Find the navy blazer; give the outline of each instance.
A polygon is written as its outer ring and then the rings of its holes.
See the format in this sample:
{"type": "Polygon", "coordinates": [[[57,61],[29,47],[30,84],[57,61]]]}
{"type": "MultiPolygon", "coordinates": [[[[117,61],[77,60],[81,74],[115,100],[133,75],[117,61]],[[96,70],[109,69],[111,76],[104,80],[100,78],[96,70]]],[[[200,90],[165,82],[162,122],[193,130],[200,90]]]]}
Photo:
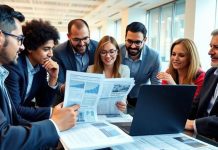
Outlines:
{"type": "Polygon", "coordinates": [[[4,67],[9,71],[9,75],[6,80],[5,83],[11,96],[11,98],[16,108],[18,113],[24,118],[30,121],[37,121],[47,119],[50,117],[50,107],[54,101],[55,99],[55,93],[58,91],[48,86],[47,77],[47,73],[45,69],[40,65],[40,70],[34,76],[32,86],[29,93],[28,97],[25,99],[28,83],[28,74],[27,65],[25,57],[25,54],[20,54],[19,58],[18,59],[18,63],[16,64],[5,65],[4,67]],[[32,101],[35,97],[37,107],[33,106],[35,105],[32,101]]]}
{"type": "Polygon", "coordinates": [[[21,119],[19,115],[16,112],[16,110],[12,102],[11,106],[12,104],[12,115],[10,112],[8,101],[4,95],[1,88],[0,89],[0,149],[3,150],[12,150],[26,149],[24,150],[33,149],[41,149],[49,147],[53,147],[57,146],[58,141],[59,137],[56,130],[54,125],[53,124],[50,120],[46,120],[38,122],[33,123],[29,123],[28,121],[21,119]]]}
{"type": "Polygon", "coordinates": [[[218,97],[216,100],[209,114],[207,113],[207,109],[211,99],[214,94],[218,81],[218,76],[216,75],[214,75],[214,71],[218,68],[210,68],[206,73],[205,80],[199,95],[195,100],[195,111],[191,111],[194,112],[195,112],[196,118],[196,124],[197,132],[202,135],[218,139],[218,97]]]}
{"type": "MultiPolygon", "coordinates": [[[[58,82],[63,83],[65,83],[66,74],[66,70],[78,71],[77,70],[77,69],[75,57],[74,53],[70,44],[69,40],[61,44],[54,49],[54,54],[53,58],[59,65],[59,71],[58,82]]],[[[91,39],[89,45],[86,50],[88,52],[89,56],[89,65],[92,65],[94,62],[94,54],[98,44],[96,41],[92,40],[91,39]]]]}

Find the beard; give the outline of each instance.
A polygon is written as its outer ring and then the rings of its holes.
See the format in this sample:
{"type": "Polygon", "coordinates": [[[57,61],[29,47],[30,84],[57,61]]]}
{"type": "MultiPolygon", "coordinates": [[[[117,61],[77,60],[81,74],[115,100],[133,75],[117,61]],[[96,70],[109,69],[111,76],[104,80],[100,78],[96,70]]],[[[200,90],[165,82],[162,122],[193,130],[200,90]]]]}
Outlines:
{"type": "Polygon", "coordinates": [[[10,53],[9,55],[7,51],[11,51],[7,48],[9,42],[8,42],[7,38],[3,44],[3,46],[0,53],[0,60],[1,64],[17,64],[17,58],[18,58],[16,54],[13,59],[10,55],[10,53]]]}
{"type": "Polygon", "coordinates": [[[140,55],[143,47],[141,48],[133,48],[130,47],[126,48],[129,56],[136,56],[140,55]]]}
{"type": "Polygon", "coordinates": [[[87,48],[89,45],[88,43],[84,43],[83,45],[79,44],[75,45],[75,46],[71,44],[73,49],[78,53],[80,54],[84,54],[85,53],[87,48]]]}

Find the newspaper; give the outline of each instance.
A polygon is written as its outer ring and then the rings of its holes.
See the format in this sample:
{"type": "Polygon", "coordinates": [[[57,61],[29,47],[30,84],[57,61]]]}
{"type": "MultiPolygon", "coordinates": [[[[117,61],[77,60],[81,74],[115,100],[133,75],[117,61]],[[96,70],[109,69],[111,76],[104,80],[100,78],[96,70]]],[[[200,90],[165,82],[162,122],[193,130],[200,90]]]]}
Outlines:
{"type": "Polygon", "coordinates": [[[193,138],[182,133],[177,133],[179,134],[171,134],[155,135],[141,136],[137,136],[133,137],[134,141],[134,142],[123,145],[116,146],[112,147],[112,150],[128,150],[132,149],[137,150],[179,150],[217,150],[218,148],[216,147],[201,141],[193,138]]]}
{"type": "Polygon", "coordinates": [[[108,78],[103,80],[103,88],[100,99],[98,105],[97,111],[99,115],[104,114],[102,115],[106,114],[113,115],[120,114],[120,111],[117,109],[116,104],[119,101],[123,101],[125,104],[127,95],[130,91],[134,85],[134,79],[132,78],[112,78],[108,79],[108,78]],[[111,107],[108,107],[109,106],[111,107]]]}
{"type": "Polygon", "coordinates": [[[78,118],[78,122],[92,122],[97,121],[97,111],[96,109],[98,102],[102,89],[102,81],[105,77],[101,74],[84,73],[80,72],[72,71],[67,71],[66,78],[65,91],[64,102],[63,106],[65,107],[67,106],[71,106],[75,104],[80,104],[80,106],[78,118]]]}
{"type": "Polygon", "coordinates": [[[66,131],[60,132],[59,137],[60,135],[60,140],[63,146],[66,150],[77,149],[83,150],[104,148],[126,143],[131,142],[133,141],[131,137],[125,133],[120,129],[116,126],[106,122],[96,122],[94,123],[80,123],[75,126],[75,127],[70,129],[66,131]]]}
{"type": "Polygon", "coordinates": [[[125,102],[127,95],[130,91],[134,85],[134,78],[125,78],[106,79],[103,74],[99,74],[79,72],[73,71],[67,71],[65,89],[64,107],[73,105],[74,104],[80,104],[80,106],[78,118],[78,122],[93,122],[98,121],[97,114],[104,114],[111,115],[109,114],[116,115],[121,113],[116,106],[117,101],[121,101],[125,102]]]}

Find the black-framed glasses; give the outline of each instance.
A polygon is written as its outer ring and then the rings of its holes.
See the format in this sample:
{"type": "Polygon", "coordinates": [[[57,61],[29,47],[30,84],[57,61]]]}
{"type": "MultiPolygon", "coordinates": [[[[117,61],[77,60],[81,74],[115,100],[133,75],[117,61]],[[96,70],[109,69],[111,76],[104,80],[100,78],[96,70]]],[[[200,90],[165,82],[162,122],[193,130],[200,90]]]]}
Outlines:
{"type": "Polygon", "coordinates": [[[90,39],[90,37],[86,36],[88,37],[80,38],[82,39],[78,38],[71,38],[72,42],[79,43],[83,41],[84,43],[88,43],[90,39]]]}
{"type": "Polygon", "coordinates": [[[129,39],[127,39],[126,42],[127,45],[131,46],[133,43],[135,46],[139,46],[137,47],[141,46],[144,40],[140,41],[140,40],[133,41],[129,39]]]}
{"type": "Polygon", "coordinates": [[[19,35],[19,36],[9,33],[6,32],[2,30],[0,30],[0,32],[1,32],[7,36],[11,36],[16,38],[18,42],[18,43],[20,46],[23,45],[23,42],[25,38],[23,35],[19,35]]]}
{"type": "Polygon", "coordinates": [[[105,50],[101,50],[100,53],[100,55],[104,57],[105,56],[108,54],[111,56],[114,56],[116,54],[117,50],[115,49],[110,49],[109,51],[105,50]]]}

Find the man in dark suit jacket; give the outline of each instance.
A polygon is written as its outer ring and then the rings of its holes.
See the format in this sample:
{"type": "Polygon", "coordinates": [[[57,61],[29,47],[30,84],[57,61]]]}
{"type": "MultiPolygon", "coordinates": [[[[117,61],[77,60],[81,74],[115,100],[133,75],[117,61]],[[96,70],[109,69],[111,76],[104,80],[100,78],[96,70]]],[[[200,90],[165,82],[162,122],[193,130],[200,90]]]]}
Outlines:
{"type": "Polygon", "coordinates": [[[51,119],[38,122],[30,123],[20,118],[16,112],[16,110],[10,98],[10,96],[4,84],[4,82],[7,77],[9,73],[2,65],[12,63],[16,63],[17,58],[20,51],[24,49],[23,42],[24,38],[21,27],[21,22],[24,21],[24,16],[20,12],[14,11],[14,9],[6,5],[0,5],[0,150],[25,149],[42,149],[48,147],[55,147],[57,144],[59,138],[57,133],[60,131],[66,130],[70,128],[75,125],[76,121],[77,111],[79,108],[78,104],[71,107],[62,108],[61,104],[57,105],[53,110],[51,117],[51,119]]]}
{"type": "Polygon", "coordinates": [[[196,99],[195,102],[192,112],[192,116],[194,116],[195,120],[187,120],[185,128],[189,130],[193,130],[199,134],[212,138],[214,138],[218,139],[218,96],[218,45],[218,29],[212,32],[212,38],[210,44],[211,49],[210,50],[208,54],[211,56],[211,64],[212,68],[207,71],[206,74],[203,86],[199,95],[196,99]]]}
{"type": "Polygon", "coordinates": [[[23,27],[23,32],[25,37],[24,42],[25,49],[19,56],[17,64],[12,64],[4,66],[10,73],[8,77],[5,82],[14,104],[16,108],[18,113],[25,119],[32,121],[38,121],[50,118],[51,112],[51,107],[55,99],[55,95],[58,90],[58,86],[57,81],[59,68],[57,63],[50,58],[53,56],[53,50],[54,45],[58,43],[59,34],[55,27],[51,26],[49,22],[40,20],[33,20],[26,23],[23,27]],[[47,72],[48,76],[49,81],[47,81],[47,72]],[[32,101],[34,98],[35,102],[32,101]]]}
{"type": "MultiPolygon", "coordinates": [[[[75,71],[86,72],[88,66],[93,64],[94,62],[94,53],[98,43],[95,41],[90,39],[90,31],[87,22],[81,19],[74,19],[76,20],[71,20],[68,25],[68,38],[69,40],[61,44],[54,49],[54,55],[53,59],[59,64],[59,71],[58,82],[65,84],[66,70],[71,70],[75,71]]],[[[64,91],[63,90],[62,85],[60,91],[64,91]]]]}

